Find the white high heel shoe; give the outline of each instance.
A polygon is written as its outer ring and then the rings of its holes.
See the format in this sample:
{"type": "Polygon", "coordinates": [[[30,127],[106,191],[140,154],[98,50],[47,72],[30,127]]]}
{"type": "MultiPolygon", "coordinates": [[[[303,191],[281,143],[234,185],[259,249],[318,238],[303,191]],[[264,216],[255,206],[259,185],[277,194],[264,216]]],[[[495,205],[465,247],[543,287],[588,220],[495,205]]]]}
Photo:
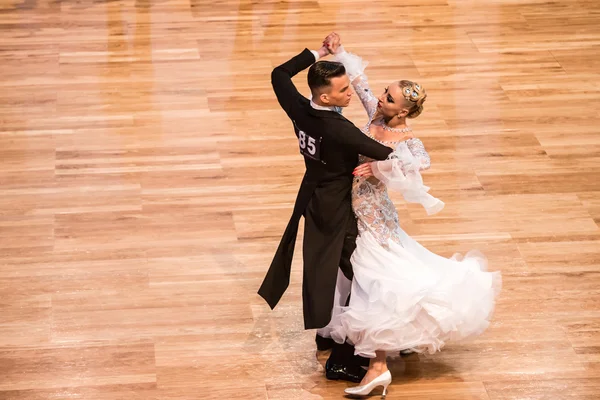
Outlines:
{"type": "Polygon", "coordinates": [[[360,395],[365,396],[370,394],[376,387],[381,386],[384,388],[382,396],[387,396],[387,387],[391,384],[392,378],[389,370],[379,376],[369,383],[364,385],[345,389],[345,393],[351,395],[360,395]]]}

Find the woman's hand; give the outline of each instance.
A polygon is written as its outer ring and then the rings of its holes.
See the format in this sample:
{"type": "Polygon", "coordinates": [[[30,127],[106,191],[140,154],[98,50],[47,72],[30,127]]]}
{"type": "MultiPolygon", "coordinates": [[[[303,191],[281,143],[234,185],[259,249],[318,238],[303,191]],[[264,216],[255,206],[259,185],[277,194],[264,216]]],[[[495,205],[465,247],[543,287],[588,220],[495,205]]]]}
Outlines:
{"type": "Polygon", "coordinates": [[[371,163],[364,163],[354,169],[353,175],[362,177],[369,178],[374,176],[372,170],[371,163]]]}
{"type": "Polygon", "coordinates": [[[341,40],[340,36],[337,33],[333,32],[331,34],[327,36],[323,43],[324,45],[328,50],[330,54],[336,54],[342,49],[341,40]]]}

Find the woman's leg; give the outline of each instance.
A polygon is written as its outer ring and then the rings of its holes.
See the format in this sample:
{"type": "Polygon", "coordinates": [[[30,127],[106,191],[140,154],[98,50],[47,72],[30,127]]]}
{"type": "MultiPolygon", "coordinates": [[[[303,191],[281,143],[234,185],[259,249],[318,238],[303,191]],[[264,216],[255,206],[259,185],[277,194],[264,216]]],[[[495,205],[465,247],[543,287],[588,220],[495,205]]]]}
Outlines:
{"type": "Polygon", "coordinates": [[[386,351],[376,351],[376,357],[371,359],[370,360],[369,368],[366,375],[361,382],[360,385],[364,385],[367,384],[388,370],[386,358],[386,351]]]}

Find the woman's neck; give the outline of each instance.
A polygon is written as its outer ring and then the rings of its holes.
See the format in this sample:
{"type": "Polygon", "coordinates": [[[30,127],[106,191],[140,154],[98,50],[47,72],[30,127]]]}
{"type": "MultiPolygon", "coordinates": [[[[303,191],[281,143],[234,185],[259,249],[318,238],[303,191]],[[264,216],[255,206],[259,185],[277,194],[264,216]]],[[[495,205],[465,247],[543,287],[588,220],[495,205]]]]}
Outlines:
{"type": "Polygon", "coordinates": [[[388,118],[390,119],[383,117],[383,121],[388,127],[401,129],[407,127],[406,122],[406,118],[404,117],[398,118],[400,117],[395,116],[391,118],[388,118]]]}

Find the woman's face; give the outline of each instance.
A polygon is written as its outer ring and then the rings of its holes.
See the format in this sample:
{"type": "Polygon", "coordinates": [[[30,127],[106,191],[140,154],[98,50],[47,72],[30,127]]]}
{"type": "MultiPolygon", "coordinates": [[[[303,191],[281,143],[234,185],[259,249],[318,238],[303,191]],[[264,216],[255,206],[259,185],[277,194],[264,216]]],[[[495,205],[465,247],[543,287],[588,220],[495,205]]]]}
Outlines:
{"type": "Polygon", "coordinates": [[[408,114],[409,110],[407,106],[407,102],[402,93],[402,89],[397,81],[390,84],[379,97],[378,108],[379,112],[388,118],[392,118],[395,116],[404,117],[408,114]]]}

